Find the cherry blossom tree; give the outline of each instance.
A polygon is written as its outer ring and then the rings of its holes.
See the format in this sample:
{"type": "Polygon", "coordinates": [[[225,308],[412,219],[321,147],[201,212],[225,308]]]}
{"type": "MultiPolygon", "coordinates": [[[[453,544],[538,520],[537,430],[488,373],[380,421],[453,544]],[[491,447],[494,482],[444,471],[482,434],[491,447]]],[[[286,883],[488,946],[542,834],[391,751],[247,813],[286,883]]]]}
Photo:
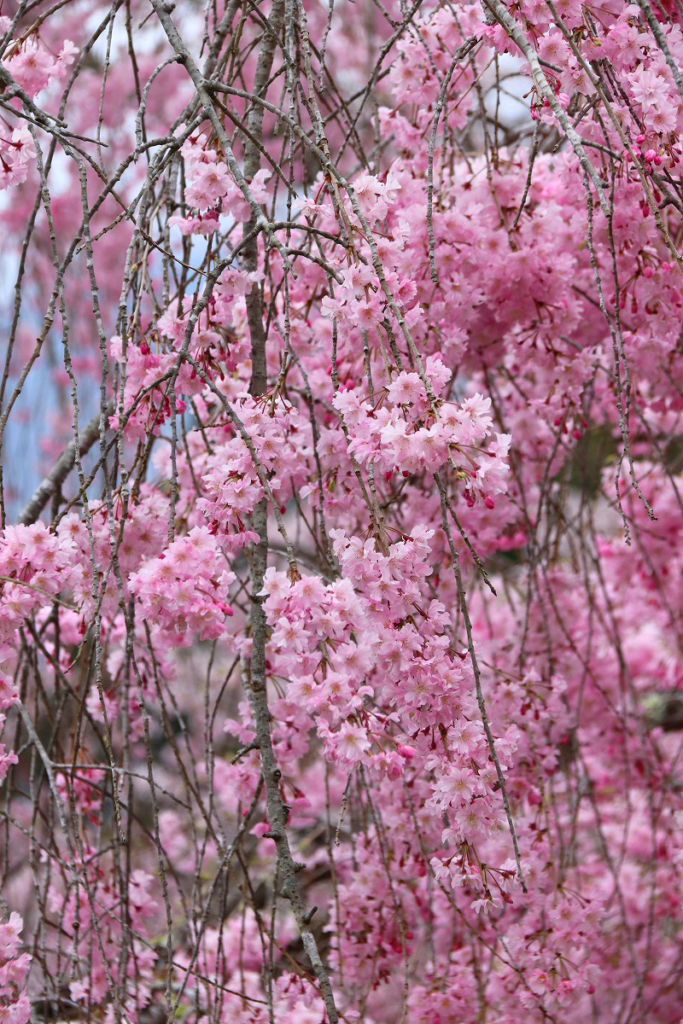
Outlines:
{"type": "Polygon", "coordinates": [[[231,1024],[679,1024],[683,1018],[683,282],[683,7],[679,0],[585,3],[574,0],[262,0],[5,0],[0,10],[0,216],[3,229],[0,515],[0,1021],[231,1024]]]}

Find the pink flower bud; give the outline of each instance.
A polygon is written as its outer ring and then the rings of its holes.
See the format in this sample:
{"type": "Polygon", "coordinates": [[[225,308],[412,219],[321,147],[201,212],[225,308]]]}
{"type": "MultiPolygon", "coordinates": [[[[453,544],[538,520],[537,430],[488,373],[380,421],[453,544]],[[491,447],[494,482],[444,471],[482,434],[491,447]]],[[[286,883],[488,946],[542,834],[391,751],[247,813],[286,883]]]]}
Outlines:
{"type": "Polygon", "coordinates": [[[408,745],[398,745],[397,748],[398,753],[407,760],[412,760],[415,756],[416,752],[414,748],[408,745]]]}
{"type": "Polygon", "coordinates": [[[644,154],[644,159],[648,162],[652,162],[657,155],[656,151],[653,149],[648,149],[644,154]]]}

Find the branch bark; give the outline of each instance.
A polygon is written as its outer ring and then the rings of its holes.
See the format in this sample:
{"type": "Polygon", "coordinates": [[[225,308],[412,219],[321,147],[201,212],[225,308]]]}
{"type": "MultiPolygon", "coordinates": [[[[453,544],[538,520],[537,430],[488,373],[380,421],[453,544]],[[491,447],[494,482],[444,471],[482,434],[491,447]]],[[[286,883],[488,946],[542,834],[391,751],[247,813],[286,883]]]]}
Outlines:
{"type": "MultiPolygon", "coordinates": [[[[50,500],[58,491],[75,465],[77,450],[80,456],[84,456],[99,438],[100,420],[101,413],[99,409],[96,414],[78,435],[78,447],[74,438],[66,447],[46,477],[42,481],[25,507],[18,519],[18,523],[24,525],[31,525],[37,521],[42,511],[50,500]]],[[[111,416],[114,410],[114,403],[110,401],[105,410],[105,416],[111,416]]]]}

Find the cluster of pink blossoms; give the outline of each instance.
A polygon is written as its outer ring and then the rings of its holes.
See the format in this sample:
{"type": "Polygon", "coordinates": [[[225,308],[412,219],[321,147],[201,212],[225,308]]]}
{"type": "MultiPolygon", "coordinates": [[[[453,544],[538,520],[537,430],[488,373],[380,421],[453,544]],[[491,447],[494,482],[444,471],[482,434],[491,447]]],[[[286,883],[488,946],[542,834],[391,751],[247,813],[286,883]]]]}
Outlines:
{"type": "MultiPolygon", "coordinates": [[[[0,592],[2,599],[0,610],[0,728],[5,723],[5,715],[1,714],[17,702],[19,694],[12,672],[17,646],[21,641],[21,629],[26,620],[48,606],[63,590],[80,587],[83,577],[83,569],[75,558],[76,550],[73,544],[52,534],[41,522],[31,527],[19,525],[6,528],[0,539],[0,592]]],[[[0,742],[0,780],[4,779],[10,766],[17,763],[16,755],[0,742]]]]}
{"type": "Polygon", "coordinates": [[[196,634],[202,639],[215,639],[223,633],[225,626],[225,616],[232,616],[232,609],[227,602],[228,589],[235,577],[224,564],[221,550],[207,528],[195,527],[185,536],[177,538],[156,558],[147,559],[139,570],[129,577],[130,588],[139,600],[143,617],[156,630],[162,631],[173,646],[185,646],[192,642],[196,634]]]}
{"type": "Polygon", "coordinates": [[[31,162],[36,159],[36,152],[33,140],[27,128],[22,125],[11,130],[11,134],[0,138],[0,188],[5,188],[22,183],[26,180],[31,162]]]}
{"type": "MultiPolygon", "coordinates": [[[[489,412],[491,400],[478,395],[466,399],[461,406],[446,401],[431,409],[424,386],[417,373],[404,372],[398,374],[386,390],[391,407],[384,405],[375,410],[366,399],[362,390],[341,391],[335,396],[334,405],[342,417],[350,436],[349,452],[362,464],[371,462],[385,473],[399,472],[405,476],[425,471],[433,473],[446,463],[450,463],[467,486],[462,489],[469,505],[474,504],[474,495],[481,495],[487,507],[494,508],[493,495],[506,492],[507,458],[511,439],[509,435],[497,434],[484,450],[482,443],[489,433],[492,422],[489,412]]],[[[450,380],[451,373],[442,361],[432,356],[426,361],[425,375],[437,395],[450,380]]]]}
{"type": "MultiPolygon", "coordinates": [[[[65,79],[78,51],[69,40],[65,41],[60,53],[56,57],[35,37],[22,42],[18,45],[10,44],[9,53],[3,56],[4,66],[18,86],[32,98],[53,82],[65,79]]],[[[26,182],[32,162],[36,160],[35,137],[25,123],[12,127],[4,120],[0,136],[0,191],[26,182]]],[[[11,26],[11,19],[3,14],[0,18],[0,35],[6,35],[11,26]]]]}
{"type": "MultiPolygon", "coordinates": [[[[45,89],[51,82],[65,79],[69,69],[79,51],[69,39],[65,40],[60,51],[56,56],[37,36],[32,36],[27,39],[12,43],[3,57],[4,65],[17,84],[32,98],[45,89]]],[[[0,30],[4,35],[11,27],[11,19],[3,15],[0,19],[0,30]]]]}
{"type": "MultiPolygon", "coordinates": [[[[187,183],[185,191],[185,199],[188,205],[196,210],[198,218],[173,217],[171,222],[179,228],[182,234],[205,233],[206,228],[201,226],[213,218],[215,230],[218,225],[218,218],[222,215],[230,216],[236,220],[248,220],[250,208],[241,190],[231,174],[225,162],[220,159],[216,150],[204,144],[198,136],[192,136],[184,145],[182,151],[187,171],[187,183]]],[[[266,183],[271,176],[271,172],[261,169],[249,184],[250,193],[258,204],[267,201],[266,183]]]]}
{"type": "Polygon", "coordinates": [[[19,914],[12,912],[7,923],[0,923],[0,1019],[5,1024],[27,1024],[30,1018],[31,1008],[30,1000],[25,990],[26,980],[32,958],[26,953],[19,953],[20,938],[23,927],[23,921],[19,914]]]}

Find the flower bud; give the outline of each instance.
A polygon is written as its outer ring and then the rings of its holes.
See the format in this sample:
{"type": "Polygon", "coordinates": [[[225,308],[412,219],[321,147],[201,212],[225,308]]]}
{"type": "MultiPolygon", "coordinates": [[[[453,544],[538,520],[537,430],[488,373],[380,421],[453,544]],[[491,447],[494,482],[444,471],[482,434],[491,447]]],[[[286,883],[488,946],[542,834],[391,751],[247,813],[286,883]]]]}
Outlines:
{"type": "Polygon", "coordinates": [[[414,748],[408,745],[401,744],[397,746],[397,752],[403,757],[407,760],[412,760],[415,756],[416,752],[414,748]]]}

